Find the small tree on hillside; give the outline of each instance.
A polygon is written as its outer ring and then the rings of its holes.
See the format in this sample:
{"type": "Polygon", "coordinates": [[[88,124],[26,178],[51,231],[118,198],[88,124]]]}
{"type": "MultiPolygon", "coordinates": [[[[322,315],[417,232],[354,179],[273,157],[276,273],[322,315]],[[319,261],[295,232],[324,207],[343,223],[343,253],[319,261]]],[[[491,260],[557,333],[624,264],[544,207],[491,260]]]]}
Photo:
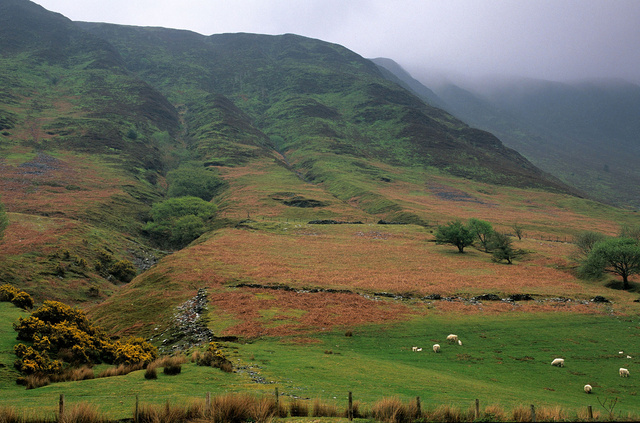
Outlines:
{"type": "Polygon", "coordinates": [[[508,264],[512,264],[513,260],[525,254],[525,251],[520,249],[513,249],[512,240],[508,235],[496,232],[494,232],[491,237],[488,243],[489,247],[492,251],[492,260],[496,262],[506,261],[508,264]]]}
{"type": "Polygon", "coordinates": [[[450,244],[456,246],[461,254],[464,252],[464,248],[472,244],[475,238],[473,233],[458,220],[450,222],[446,225],[439,226],[435,235],[437,244],[450,244]]]}
{"type": "Polygon", "coordinates": [[[513,229],[516,237],[520,240],[521,240],[524,234],[524,230],[520,224],[516,222],[512,226],[513,229]]]}
{"type": "Polygon", "coordinates": [[[623,289],[629,289],[629,284],[628,279],[631,275],[640,273],[640,245],[635,239],[627,238],[612,238],[596,243],[590,253],[580,270],[583,275],[599,276],[604,272],[609,272],[621,276],[623,281],[623,289]]]}
{"type": "Polygon", "coordinates": [[[467,227],[473,235],[480,243],[484,251],[488,252],[489,243],[490,239],[494,232],[492,225],[488,222],[473,218],[468,220],[467,227]]]}
{"type": "Polygon", "coordinates": [[[578,254],[581,259],[586,259],[591,252],[595,244],[606,239],[606,235],[598,232],[590,231],[583,231],[575,236],[573,242],[578,250],[578,254]]]}
{"type": "Polygon", "coordinates": [[[622,238],[630,238],[640,242],[640,225],[623,225],[620,230],[620,234],[619,237],[622,238]]]}

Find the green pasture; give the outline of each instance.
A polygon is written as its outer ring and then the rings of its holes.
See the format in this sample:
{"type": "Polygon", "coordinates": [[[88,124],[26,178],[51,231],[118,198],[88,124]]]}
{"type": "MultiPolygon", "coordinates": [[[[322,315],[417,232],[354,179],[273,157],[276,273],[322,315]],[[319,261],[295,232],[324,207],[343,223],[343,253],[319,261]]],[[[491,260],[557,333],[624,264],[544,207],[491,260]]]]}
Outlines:
{"type": "MultiPolygon", "coordinates": [[[[271,395],[276,387],[284,397],[319,398],[328,403],[345,404],[350,390],[356,399],[369,406],[384,397],[396,396],[407,401],[419,395],[425,408],[446,404],[466,409],[477,397],[483,406],[494,404],[510,409],[519,405],[561,406],[571,414],[590,405],[603,411],[597,401],[617,399],[616,413],[636,413],[640,408],[637,379],[640,360],[640,319],[635,316],[582,315],[567,313],[479,315],[469,316],[446,314],[429,314],[406,322],[353,328],[353,336],[347,337],[344,330],[303,335],[285,338],[263,338],[241,343],[225,343],[225,351],[236,367],[236,373],[226,374],[217,369],[200,367],[190,363],[184,365],[180,376],[165,376],[160,372],[157,380],[146,381],[141,370],[125,376],[56,384],[31,390],[16,385],[8,376],[16,376],[6,367],[1,368],[0,405],[9,405],[43,414],[55,412],[60,394],[64,394],[68,404],[84,401],[94,403],[108,416],[114,418],[130,417],[137,394],[142,404],[165,403],[186,404],[190,401],[204,398],[206,393],[249,392],[259,395],[271,395]],[[455,332],[463,342],[463,346],[447,344],[445,337],[455,332]],[[565,368],[551,367],[550,362],[557,357],[566,358],[565,368]],[[629,369],[632,377],[620,378],[617,371],[621,366],[629,369]],[[585,394],[582,387],[588,383],[595,387],[592,395],[585,394]],[[435,354],[431,348],[434,343],[441,344],[442,352],[435,354]],[[423,352],[412,352],[412,346],[423,347],[423,352]]],[[[3,365],[12,361],[7,352],[15,341],[8,328],[21,312],[7,304],[0,304],[2,319],[0,336],[3,365]]]]}

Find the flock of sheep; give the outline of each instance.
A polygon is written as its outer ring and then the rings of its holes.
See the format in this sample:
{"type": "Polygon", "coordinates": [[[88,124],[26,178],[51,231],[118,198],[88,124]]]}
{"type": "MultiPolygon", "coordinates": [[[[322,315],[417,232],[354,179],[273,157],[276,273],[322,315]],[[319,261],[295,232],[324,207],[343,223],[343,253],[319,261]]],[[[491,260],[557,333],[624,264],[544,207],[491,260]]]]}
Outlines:
{"type": "MultiPolygon", "coordinates": [[[[449,334],[446,339],[449,343],[453,344],[457,343],[458,345],[462,346],[462,342],[456,334],[449,334]]],[[[564,367],[564,358],[556,358],[551,362],[551,366],[564,367]]],[[[628,369],[624,368],[619,368],[619,377],[629,377],[630,374],[628,369]]],[[[592,391],[593,387],[589,384],[584,385],[584,391],[589,395],[592,391]]],[[[434,344],[432,348],[435,353],[440,353],[441,348],[439,344],[434,344]]],[[[421,352],[423,349],[415,346],[411,348],[413,352],[421,352]]],[[[631,359],[632,357],[627,354],[626,358],[631,359]]],[[[622,350],[618,354],[623,354],[622,350]]]]}
{"type": "MultiPolygon", "coordinates": [[[[551,366],[564,367],[564,359],[560,358],[556,358],[551,362],[551,366]]],[[[624,368],[619,368],[619,376],[622,377],[629,377],[630,374],[628,369],[624,368]]],[[[591,393],[593,388],[590,384],[586,384],[584,387],[584,391],[588,394],[590,394],[591,393]]],[[[631,359],[632,357],[628,355],[627,354],[626,358],[631,359]]],[[[623,354],[622,350],[619,354],[623,354]]]]}
{"type": "MultiPolygon", "coordinates": [[[[453,334],[449,334],[446,338],[448,342],[454,344],[456,343],[461,346],[463,345],[461,340],[459,339],[457,335],[453,334]]],[[[435,353],[439,353],[441,349],[440,345],[438,344],[434,344],[432,348],[435,353]]],[[[421,352],[422,350],[423,349],[415,346],[411,348],[413,352],[421,352]]]]}

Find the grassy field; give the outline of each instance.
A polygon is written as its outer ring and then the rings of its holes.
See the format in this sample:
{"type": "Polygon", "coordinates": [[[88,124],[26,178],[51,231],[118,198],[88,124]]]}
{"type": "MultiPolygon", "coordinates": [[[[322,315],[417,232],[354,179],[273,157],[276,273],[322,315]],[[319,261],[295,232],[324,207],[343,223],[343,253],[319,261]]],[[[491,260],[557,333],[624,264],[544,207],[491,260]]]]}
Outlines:
{"type": "MultiPolygon", "coordinates": [[[[349,391],[367,407],[384,397],[398,397],[406,402],[419,395],[426,408],[446,404],[465,409],[477,398],[483,406],[494,404],[509,410],[521,405],[560,406],[572,414],[590,404],[602,410],[597,401],[618,398],[616,411],[624,415],[638,410],[640,403],[635,375],[640,359],[639,323],[636,318],[610,315],[608,306],[602,305],[594,315],[562,311],[552,313],[478,313],[474,314],[442,313],[435,309],[421,309],[418,317],[393,323],[363,325],[349,328],[354,336],[345,336],[345,328],[287,337],[260,337],[245,343],[225,343],[225,351],[237,370],[231,374],[186,363],[178,376],[159,375],[158,380],[145,380],[141,370],[124,376],[56,384],[29,390],[8,383],[7,368],[2,368],[2,405],[11,405],[43,414],[55,412],[59,395],[63,392],[69,405],[83,401],[98,404],[100,410],[113,419],[131,416],[136,394],[143,404],[185,404],[204,397],[206,393],[248,392],[257,395],[272,395],[276,386],[285,399],[296,397],[311,401],[317,398],[343,407],[349,391]],[[458,334],[464,345],[448,345],[445,337],[450,333],[458,334]],[[564,368],[551,367],[550,363],[557,356],[567,360],[564,368]],[[627,367],[631,373],[631,378],[619,378],[618,367],[627,367]],[[587,382],[595,388],[589,397],[582,390],[587,382]],[[432,353],[431,346],[436,342],[442,346],[441,354],[432,353]],[[423,352],[412,352],[412,346],[423,347],[423,352]]],[[[10,305],[2,304],[2,351],[7,351],[13,341],[7,328],[20,313],[10,305]]]]}

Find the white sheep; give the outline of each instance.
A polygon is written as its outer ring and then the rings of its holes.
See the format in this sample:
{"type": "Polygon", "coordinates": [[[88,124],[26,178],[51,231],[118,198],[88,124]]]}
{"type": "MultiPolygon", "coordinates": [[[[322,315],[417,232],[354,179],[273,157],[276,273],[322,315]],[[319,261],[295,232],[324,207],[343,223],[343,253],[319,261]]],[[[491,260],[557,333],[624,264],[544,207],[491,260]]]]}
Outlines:
{"type": "Polygon", "coordinates": [[[590,384],[586,384],[584,387],[584,391],[588,394],[590,394],[592,390],[592,386],[590,384]]]}
{"type": "Polygon", "coordinates": [[[560,358],[557,358],[553,360],[551,364],[552,366],[563,367],[564,367],[564,359],[560,358]]]}
{"type": "Polygon", "coordinates": [[[629,370],[625,368],[621,368],[620,367],[619,372],[620,377],[629,377],[629,370]]]}
{"type": "Polygon", "coordinates": [[[627,359],[631,359],[633,358],[629,355],[627,355],[626,357],[627,359]]]}
{"type": "Polygon", "coordinates": [[[423,349],[421,348],[419,348],[415,351],[420,352],[422,352],[423,349]]]}
{"type": "Polygon", "coordinates": [[[438,344],[434,344],[433,346],[433,350],[435,353],[439,353],[440,351],[440,345],[438,344]]]}
{"type": "Polygon", "coordinates": [[[458,345],[460,346],[464,345],[463,344],[461,340],[458,340],[458,345]]]}
{"type": "Polygon", "coordinates": [[[412,349],[413,352],[416,352],[418,348],[419,347],[413,346],[412,349]]]}
{"type": "Polygon", "coordinates": [[[449,334],[446,339],[451,343],[455,343],[458,342],[458,336],[454,334],[449,334]]]}

